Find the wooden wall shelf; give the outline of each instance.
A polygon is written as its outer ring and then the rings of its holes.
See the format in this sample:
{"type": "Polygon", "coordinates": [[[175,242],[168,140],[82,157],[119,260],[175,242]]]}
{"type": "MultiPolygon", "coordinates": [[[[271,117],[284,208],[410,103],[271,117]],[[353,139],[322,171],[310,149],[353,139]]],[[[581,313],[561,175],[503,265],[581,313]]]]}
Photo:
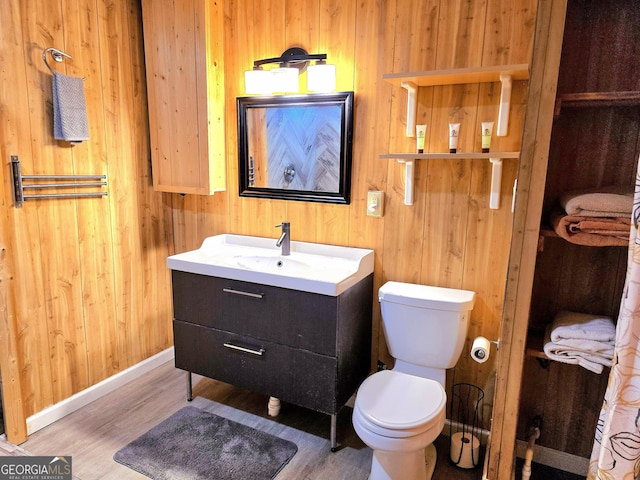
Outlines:
{"type": "Polygon", "coordinates": [[[397,86],[401,86],[405,82],[410,82],[418,86],[428,86],[461,84],[495,82],[500,81],[500,75],[510,75],[513,80],[527,80],[529,77],[528,64],[521,64],[519,65],[508,65],[489,67],[466,68],[443,70],[436,70],[415,72],[383,74],[383,79],[397,86]]]}
{"type": "Polygon", "coordinates": [[[475,152],[462,152],[460,153],[398,153],[380,154],[380,158],[387,159],[395,159],[400,163],[405,164],[405,192],[404,205],[413,205],[413,196],[414,174],[413,165],[415,160],[424,159],[488,159],[492,165],[492,172],[490,202],[490,209],[500,209],[500,204],[502,169],[502,159],[507,158],[518,159],[521,152],[491,152],[487,153],[475,152]]]}
{"type": "Polygon", "coordinates": [[[576,108],[599,107],[634,106],[640,105],[640,91],[621,91],[617,92],[597,92],[569,93],[558,95],[555,105],[554,114],[554,118],[559,116],[562,108],[576,108]]]}
{"type": "Polygon", "coordinates": [[[543,350],[544,342],[544,332],[540,330],[529,330],[527,335],[526,350],[526,355],[530,357],[548,360],[551,360],[546,355],[543,350]]]}
{"type": "Polygon", "coordinates": [[[379,157],[383,159],[411,160],[428,159],[479,159],[502,158],[519,158],[521,152],[491,152],[487,153],[475,152],[460,152],[456,153],[394,153],[380,154],[379,157]]]}
{"type": "Polygon", "coordinates": [[[500,104],[496,132],[497,136],[506,136],[509,116],[512,80],[527,80],[529,76],[528,64],[495,66],[413,72],[384,74],[382,78],[394,85],[404,87],[408,91],[407,106],[406,137],[415,137],[416,100],[418,87],[426,87],[430,86],[494,82],[502,82],[500,104]]]}

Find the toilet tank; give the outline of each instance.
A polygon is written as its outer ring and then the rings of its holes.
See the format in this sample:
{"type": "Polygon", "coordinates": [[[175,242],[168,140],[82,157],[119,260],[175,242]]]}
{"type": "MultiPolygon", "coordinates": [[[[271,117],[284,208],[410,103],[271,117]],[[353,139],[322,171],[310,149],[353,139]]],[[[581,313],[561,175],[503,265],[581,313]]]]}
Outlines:
{"type": "Polygon", "coordinates": [[[379,299],[381,306],[383,329],[390,353],[395,359],[419,366],[440,369],[446,369],[454,367],[460,356],[466,337],[469,313],[473,307],[475,299],[475,292],[463,290],[396,282],[387,282],[379,290],[379,299]]]}

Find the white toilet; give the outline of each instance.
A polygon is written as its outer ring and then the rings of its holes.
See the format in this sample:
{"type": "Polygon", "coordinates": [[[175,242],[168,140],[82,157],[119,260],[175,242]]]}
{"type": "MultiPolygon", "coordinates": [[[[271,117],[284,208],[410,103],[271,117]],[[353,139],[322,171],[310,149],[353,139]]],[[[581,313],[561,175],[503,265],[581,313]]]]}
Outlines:
{"type": "Polygon", "coordinates": [[[352,421],[357,434],[374,452],[369,480],[428,480],[433,472],[425,466],[425,448],[432,444],[444,427],[446,410],[445,375],[446,369],[454,367],[460,356],[466,337],[469,313],[473,307],[476,293],[469,291],[387,281],[379,290],[383,328],[389,351],[395,360],[394,368],[373,374],[364,381],[357,392],[352,421]]]}

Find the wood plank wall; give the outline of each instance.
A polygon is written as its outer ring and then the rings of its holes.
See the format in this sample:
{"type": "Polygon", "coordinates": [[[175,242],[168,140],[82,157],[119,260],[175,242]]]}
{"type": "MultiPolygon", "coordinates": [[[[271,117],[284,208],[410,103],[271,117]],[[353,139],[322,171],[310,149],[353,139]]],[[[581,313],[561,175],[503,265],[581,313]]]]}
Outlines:
{"type": "Polygon", "coordinates": [[[147,108],[139,1],[65,0],[30,1],[6,0],[0,4],[0,148],[2,163],[0,170],[0,299],[0,364],[8,440],[20,443],[26,436],[25,418],[171,346],[171,281],[164,263],[171,247],[171,213],[162,196],[151,189],[147,108]],[[49,46],[64,50],[74,58],[59,64],[49,61],[58,72],[84,78],[90,140],[76,146],[52,139],[52,76],[42,61],[42,51],[49,46]],[[13,208],[9,155],[19,155],[23,174],[104,174],[108,176],[107,198],[94,199],[28,200],[22,208],[13,208]]]}
{"type": "MultiPolygon", "coordinates": [[[[375,286],[394,280],[473,289],[479,293],[467,338],[481,334],[494,339],[499,332],[512,217],[509,208],[517,162],[505,160],[501,210],[488,210],[490,167],[486,160],[429,161],[417,163],[415,205],[403,206],[402,168],[396,162],[377,158],[381,152],[414,150],[413,140],[403,137],[406,94],[381,80],[383,73],[431,69],[529,63],[536,12],[535,0],[395,0],[358,2],[354,0],[254,0],[225,2],[225,54],[227,130],[227,191],[211,197],[157,194],[151,188],[139,1],[68,0],[34,1],[5,0],[2,4],[0,88],[1,211],[0,256],[0,315],[1,367],[9,439],[25,436],[23,419],[171,345],[170,283],[164,262],[168,253],[196,248],[206,236],[226,232],[276,237],[273,226],[286,219],[292,222],[293,239],[372,248],[376,251],[375,286]],[[346,206],[238,198],[235,97],[243,95],[243,73],[255,59],[275,56],[294,44],[313,52],[326,52],[338,69],[338,89],[356,91],[352,205],[346,206]],[[55,67],[61,72],[85,78],[91,140],[73,148],[51,139],[51,77],[41,60],[41,51],[51,45],[69,52],[74,58],[55,67]],[[13,209],[8,164],[11,154],[19,154],[25,173],[108,174],[110,195],[105,199],[28,202],[22,209],[13,209]],[[384,190],[387,210],[383,219],[365,217],[366,190],[384,190]]],[[[427,151],[441,151],[447,147],[447,122],[461,121],[460,151],[478,151],[480,146],[479,122],[497,117],[499,90],[497,83],[420,89],[418,120],[429,125],[427,151]]],[[[509,136],[493,140],[494,149],[519,149],[527,82],[515,82],[509,136]]],[[[491,391],[494,363],[473,364],[465,353],[450,381],[469,381],[491,391]]],[[[390,362],[379,327],[380,315],[376,304],[374,318],[374,346],[381,359],[390,362]]]]}
{"type": "MultiPolygon", "coordinates": [[[[532,0],[409,1],[301,0],[250,0],[225,2],[225,78],[227,93],[227,191],[210,197],[172,195],[175,250],[184,251],[198,247],[205,237],[224,232],[276,237],[274,226],[287,219],[292,224],[292,239],[375,249],[375,289],[390,280],[469,289],[478,292],[464,352],[456,370],[448,374],[448,382],[472,382],[485,390],[490,410],[496,357],[482,365],[472,362],[468,354],[473,337],[481,335],[494,339],[499,335],[512,223],[511,202],[518,161],[505,159],[500,210],[489,210],[490,163],[486,160],[433,160],[417,162],[414,206],[403,206],[403,167],[393,160],[378,159],[380,153],[415,151],[415,140],[405,138],[406,93],[382,80],[383,73],[530,63],[537,2],[532,0]],[[280,55],[289,46],[301,46],[310,52],[327,52],[330,62],[337,64],[337,90],[354,90],[356,94],[351,206],[238,197],[235,98],[244,95],[243,72],[251,67],[253,60],[280,55]],[[365,216],[367,190],[385,191],[385,215],[381,220],[365,216]]],[[[417,123],[428,123],[426,152],[448,151],[448,122],[462,123],[459,151],[480,151],[480,121],[497,120],[500,86],[494,83],[420,88],[417,123]]],[[[508,151],[520,148],[528,82],[514,82],[509,136],[493,139],[492,149],[508,151]]],[[[374,302],[374,358],[391,364],[380,328],[380,309],[374,302]]]]}

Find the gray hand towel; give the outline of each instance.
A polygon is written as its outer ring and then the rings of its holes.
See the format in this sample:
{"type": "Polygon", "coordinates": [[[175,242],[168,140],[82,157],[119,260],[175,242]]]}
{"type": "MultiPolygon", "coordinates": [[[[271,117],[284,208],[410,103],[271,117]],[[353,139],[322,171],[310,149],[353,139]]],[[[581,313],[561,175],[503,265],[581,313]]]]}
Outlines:
{"type": "Polygon", "coordinates": [[[53,78],[53,100],[54,122],[54,138],[57,140],[64,140],[73,143],[80,143],[85,140],[89,140],[87,117],[84,92],[83,79],[64,75],[55,72],[53,78]]]}

